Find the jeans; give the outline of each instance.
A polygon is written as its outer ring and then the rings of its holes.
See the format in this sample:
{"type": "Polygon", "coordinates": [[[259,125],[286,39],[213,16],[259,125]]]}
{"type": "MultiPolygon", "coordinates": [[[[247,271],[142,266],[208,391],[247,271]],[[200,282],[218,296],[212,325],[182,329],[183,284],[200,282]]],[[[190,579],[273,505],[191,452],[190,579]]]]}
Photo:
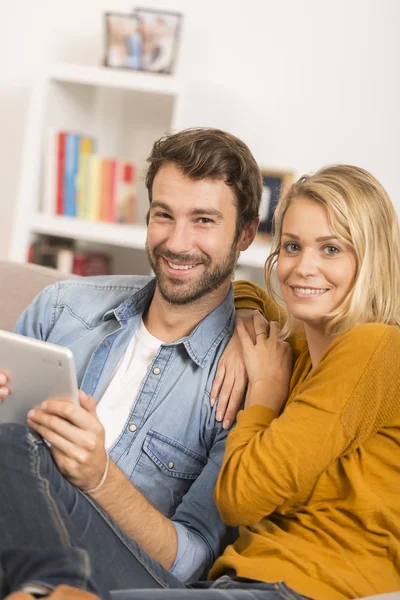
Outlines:
{"type": "Polygon", "coordinates": [[[27,427],[20,425],[7,423],[0,426],[0,598],[30,582],[53,588],[62,583],[90,591],[105,599],[109,599],[108,590],[173,585],[184,585],[155,561],[154,561],[93,502],[63,477],[57,468],[45,443],[38,435],[27,427]],[[150,559],[152,564],[151,573],[146,567],[150,559]]]}
{"type": "Polygon", "coordinates": [[[281,582],[269,584],[250,582],[246,580],[235,581],[226,575],[215,582],[203,582],[187,587],[148,555],[91,500],[62,476],[53,460],[46,444],[37,434],[25,426],[7,423],[0,426],[0,598],[28,583],[35,583],[53,588],[62,583],[93,592],[105,600],[159,600],[182,599],[188,597],[192,600],[252,599],[269,600],[298,600],[303,598],[281,582]]]}
{"type": "Polygon", "coordinates": [[[264,583],[241,579],[235,580],[226,575],[213,582],[200,582],[182,589],[150,589],[128,590],[118,591],[112,592],[112,600],[230,600],[310,600],[305,597],[298,594],[290,588],[284,582],[268,583],[264,583]]]}

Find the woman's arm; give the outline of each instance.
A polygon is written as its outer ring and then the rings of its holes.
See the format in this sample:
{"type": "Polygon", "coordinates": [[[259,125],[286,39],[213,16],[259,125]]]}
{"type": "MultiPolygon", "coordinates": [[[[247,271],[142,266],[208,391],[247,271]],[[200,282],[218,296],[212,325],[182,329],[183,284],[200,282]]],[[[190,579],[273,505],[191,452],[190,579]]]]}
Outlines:
{"type": "MultiPolygon", "coordinates": [[[[335,340],[325,353],[316,369],[307,376],[307,361],[297,366],[298,384],[281,416],[268,405],[252,405],[239,414],[237,426],[228,436],[224,460],[217,483],[215,498],[223,520],[229,525],[248,525],[256,523],[300,492],[305,493],[311,490],[320,474],[336,459],[357,447],[393,418],[400,413],[400,332],[398,328],[377,324],[369,324],[355,327],[335,340]]],[[[266,387],[264,392],[267,399],[272,390],[266,387]]]]}
{"type": "MultiPolygon", "coordinates": [[[[243,401],[245,391],[248,380],[240,343],[236,330],[220,359],[210,395],[210,402],[212,406],[218,401],[216,416],[217,420],[223,422],[223,427],[227,429],[232,425],[243,401]]],[[[257,310],[269,321],[276,321],[282,326],[286,318],[286,314],[269,296],[261,287],[249,281],[242,280],[233,282],[236,312],[236,318],[240,318],[244,323],[249,335],[254,339],[253,311],[257,310]]],[[[306,347],[306,342],[300,329],[299,334],[288,339],[293,349],[294,361],[306,347]]]]}

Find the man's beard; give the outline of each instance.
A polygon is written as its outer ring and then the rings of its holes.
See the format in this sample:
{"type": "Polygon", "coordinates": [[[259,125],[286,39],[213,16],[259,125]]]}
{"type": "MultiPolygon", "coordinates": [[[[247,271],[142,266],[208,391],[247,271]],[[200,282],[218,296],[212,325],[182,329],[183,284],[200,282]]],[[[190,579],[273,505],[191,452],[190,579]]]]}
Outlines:
{"type": "Polygon", "coordinates": [[[146,251],[150,265],[155,274],[159,290],[164,300],[171,304],[178,305],[184,305],[195,301],[217,290],[228,278],[233,276],[238,256],[237,244],[236,239],[230,249],[221,262],[211,267],[211,258],[204,254],[198,256],[183,254],[174,254],[166,250],[161,250],[158,245],[153,251],[153,257],[150,252],[146,241],[146,251]],[[188,281],[178,278],[173,278],[166,276],[161,267],[159,261],[163,259],[179,261],[182,264],[203,264],[203,273],[192,281],[188,281]]]}

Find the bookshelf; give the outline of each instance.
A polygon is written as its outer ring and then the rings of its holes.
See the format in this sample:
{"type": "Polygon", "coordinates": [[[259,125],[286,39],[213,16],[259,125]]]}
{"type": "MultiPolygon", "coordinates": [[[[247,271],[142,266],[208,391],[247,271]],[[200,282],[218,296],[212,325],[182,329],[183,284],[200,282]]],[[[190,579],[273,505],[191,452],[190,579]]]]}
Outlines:
{"type": "MultiPolygon", "coordinates": [[[[91,248],[112,254],[114,272],[148,274],[149,268],[144,250],[146,235],[145,218],[148,208],[148,199],[142,176],[146,158],[155,140],[171,130],[178,130],[183,120],[185,90],[181,81],[174,77],[141,72],[116,70],[99,66],[60,64],[48,67],[34,86],[27,120],[22,159],[22,167],[9,260],[26,261],[29,246],[34,240],[51,237],[72,239],[84,249],[91,248]],[[134,162],[138,169],[137,192],[137,223],[129,225],[79,219],[74,217],[55,215],[55,206],[48,202],[49,142],[50,136],[61,130],[82,132],[97,139],[97,152],[104,156],[118,156],[134,162]]],[[[268,244],[256,243],[240,256],[240,264],[261,273],[269,249],[268,244]]]]}

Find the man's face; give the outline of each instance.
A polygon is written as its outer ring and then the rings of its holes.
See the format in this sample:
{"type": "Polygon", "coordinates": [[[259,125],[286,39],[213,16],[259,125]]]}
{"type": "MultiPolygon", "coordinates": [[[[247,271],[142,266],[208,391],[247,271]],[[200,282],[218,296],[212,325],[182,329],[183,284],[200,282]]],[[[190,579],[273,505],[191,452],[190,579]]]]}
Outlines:
{"type": "Polygon", "coordinates": [[[161,167],[154,178],[146,247],[150,264],[156,276],[159,289],[162,296],[168,303],[183,305],[194,301],[216,290],[221,286],[229,282],[234,270],[242,236],[235,242],[236,220],[237,213],[234,191],[222,181],[202,180],[193,180],[183,175],[175,165],[168,164],[161,167]]]}

